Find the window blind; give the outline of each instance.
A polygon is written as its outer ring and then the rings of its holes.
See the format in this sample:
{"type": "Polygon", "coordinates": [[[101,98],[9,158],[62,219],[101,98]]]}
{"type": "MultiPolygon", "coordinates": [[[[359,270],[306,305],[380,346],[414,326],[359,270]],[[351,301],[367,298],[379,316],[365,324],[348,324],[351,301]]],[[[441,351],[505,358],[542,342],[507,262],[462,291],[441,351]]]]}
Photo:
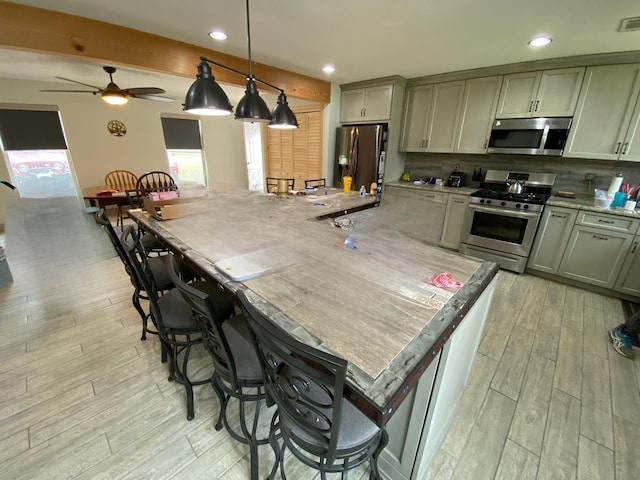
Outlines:
{"type": "Polygon", "coordinates": [[[186,119],[166,117],[162,117],[161,119],[166,148],[169,149],[202,149],[199,124],[199,120],[186,119]]]}
{"type": "Polygon", "coordinates": [[[15,109],[0,109],[0,137],[4,151],[17,150],[43,150],[66,149],[67,147],[58,111],[23,110],[15,109]]]}

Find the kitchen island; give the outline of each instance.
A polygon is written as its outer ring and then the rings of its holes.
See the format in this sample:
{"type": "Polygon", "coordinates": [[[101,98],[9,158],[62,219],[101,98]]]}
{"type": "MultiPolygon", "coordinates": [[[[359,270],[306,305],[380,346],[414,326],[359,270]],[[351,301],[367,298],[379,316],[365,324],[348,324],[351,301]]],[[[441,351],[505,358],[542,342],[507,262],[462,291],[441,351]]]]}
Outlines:
{"type": "Polygon", "coordinates": [[[363,209],[377,204],[377,197],[331,191],[329,195],[306,197],[282,197],[244,192],[217,194],[193,202],[190,212],[174,220],[158,221],[141,211],[131,212],[135,219],[210,280],[215,281],[231,298],[241,288],[258,308],[300,340],[348,360],[348,398],[377,423],[387,426],[391,441],[380,462],[382,470],[391,478],[419,478],[437,449],[453,417],[475,353],[495,285],[496,263],[476,261],[411,239],[393,228],[393,213],[384,207],[363,209]],[[432,276],[446,272],[463,285],[458,288],[436,287],[428,282],[432,276]]]}

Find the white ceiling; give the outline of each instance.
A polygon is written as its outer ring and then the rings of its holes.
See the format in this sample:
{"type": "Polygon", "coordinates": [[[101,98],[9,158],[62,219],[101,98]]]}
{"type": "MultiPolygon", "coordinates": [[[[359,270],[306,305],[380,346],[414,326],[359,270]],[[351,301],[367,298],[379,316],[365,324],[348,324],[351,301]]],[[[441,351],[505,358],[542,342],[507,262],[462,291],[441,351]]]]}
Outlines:
{"type": "MultiPolygon", "coordinates": [[[[251,0],[250,9],[253,60],[339,84],[392,75],[410,78],[460,70],[534,60],[586,54],[640,50],[640,31],[617,33],[621,18],[640,16],[640,2],[633,0],[309,0],[251,0]],[[545,48],[531,48],[526,42],[539,33],[553,37],[553,42],[545,48]],[[332,63],[337,69],[331,76],[320,71],[325,63],[332,63]]],[[[245,2],[237,0],[14,0],[14,2],[91,18],[165,36],[218,51],[246,58],[247,48],[245,2]],[[229,40],[215,43],[206,34],[215,28],[226,30],[229,40]]],[[[63,76],[102,87],[106,86],[108,78],[98,64],[90,65],[86,61],[6,50],[0,50],[0,76],[57,82],[54,76],[63,76]]],[[[120,68],[114,79],[121,88],[157,86],[176,96],[184,95],[191,80],[120,68]]],[[[74,87],[69,82],[59,88],[74,87]]]]}

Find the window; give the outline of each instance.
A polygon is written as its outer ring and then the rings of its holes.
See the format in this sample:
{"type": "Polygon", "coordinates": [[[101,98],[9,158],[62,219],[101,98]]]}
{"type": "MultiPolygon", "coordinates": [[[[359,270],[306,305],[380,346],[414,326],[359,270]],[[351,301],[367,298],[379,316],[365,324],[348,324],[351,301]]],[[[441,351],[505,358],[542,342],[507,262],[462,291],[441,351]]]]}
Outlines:
{"type": "Polygon", "coordinates": [[[169,164],[169,172],[181,188],[206,188],[206,181],[205,166],[201,140],[199,120],[173,117],[162,116],[161,120],[169,164]]]}
{"type": "Polygon", "coordinates": [[[32,108],[0,108],[0,143],[12,180],[17,187],[21,197],[36,198],[46,198],[64,196],[73,196],[77,194],[71,171],[67,147],[57,107],[44,106],[32,108]]]}

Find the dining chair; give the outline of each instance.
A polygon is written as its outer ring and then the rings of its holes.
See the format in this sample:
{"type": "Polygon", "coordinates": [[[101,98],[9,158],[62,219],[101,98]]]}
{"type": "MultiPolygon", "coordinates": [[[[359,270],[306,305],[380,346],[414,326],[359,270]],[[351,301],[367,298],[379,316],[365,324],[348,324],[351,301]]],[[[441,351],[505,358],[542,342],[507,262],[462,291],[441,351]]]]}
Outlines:
{"type": "Polygon", "coordinates": [[[273,479],[279,467],[282,478],[286,478],[284,470],[285,452],[288,448],[296,458],[308,466],[318,469],[323,480],[327,473],[341,473],[345,479],[347,472],[368,461],[370,468],[370,479],[381,479],[377,464],[378,457],[388,442],[388,436],[384,428],[375,424],[343,395],[346,378],[347,361],[343,359],[300,342],[283,329],[276,325],[251,303],[244,291],[240,291],[237,295],[253,336],[263,372],[267,395],[278,407],[271,423],[269,440],[276,457],[269,478],[273,479]]]}
{"type": "Polygon", "coordinates": [[[184,282],[180,277],[178,266],[173,257],[167,257],[168,270],[171,279],[195,313],[196,322],[200,328],[205,348],[211,356],[214,368],[211,384],[220,401],[220,410],[215,429],[220,430],[224,426],[233,439],[250,446],[250,479],[258,480],[258,446],[268,443],[268,437],[258,438],[257,433],[261,404],[265,397],[264,384],[260,365],[245,318],[240,314],[227,320],[220,312],[210,294],[199,290],[184,282]],[[231,425],[227,416],[227,408],[231,399],[237,400],[240,426],[240,433],[231,425]],[[251,431],[248,427],[245,412],[247,402],[255,405],[251,431]]]}
{"type": "MultiPolygon", "coordinates": [[[[104,183],[109,189],[116,190],[119,192],[125,192],[127,190],[135,188],[138,178],[133,172],[121,169],[119,170],[112,170],[105,175],[104,183]]],[[[119,202],[117,205],[118,211],[116,224],[123,228],[123,205],[119,202]]]]}
{"type": "Polygon", "coordinates": [[[286,180],[288,184],[288,190],[294,190],[295,178],[284,178],[270,177],[266,177],[267,193],[277,193],[278,181],[281,180],[286,180]]]}
{"type": "Polygon", "coordinates": [[[305,188],[310,187],[326,187],[326,180],[325,178],[321,178],[319,179],[312,179],[304,180],[305,186],[305,188]]]}
{"type": "Polygon", "coordinates": [[[136,182],[135,189],[139,190],[160,191],[178,190],[178,186],[173,178],[169,173],[162,171],[150,171],[140,176],[136,182]]]}
{"type": "MultiPolygon", "coordinates": [[[[158,295],[158,290],[149,261],[133,226],[127,226],[120,238],[120,242],[126,255],[130,262],[137,278],[148,297],[150,308],[150,316],[157,330],[162,346],[163,362],[168,356],[169,366],[169,381],[175,381],[184,386],[187,399],[187,419],[192,421],[195,412],[193,390],[193,386],[211,382],[211,375],[202,380],[192,381],[188,374],[188,365],[191,349],[195,346],[203,343],[203,338],[191,307],[184,299],[178,289],[173,289],[161,296],[158,295]]],[[[222,298],[217,286],[207,282],[193,282],[192,286],[207,293],[216,300],[217,313],[226,319],[231,316],[234,310],[233,304],[226,297],[222,298]]]]}

